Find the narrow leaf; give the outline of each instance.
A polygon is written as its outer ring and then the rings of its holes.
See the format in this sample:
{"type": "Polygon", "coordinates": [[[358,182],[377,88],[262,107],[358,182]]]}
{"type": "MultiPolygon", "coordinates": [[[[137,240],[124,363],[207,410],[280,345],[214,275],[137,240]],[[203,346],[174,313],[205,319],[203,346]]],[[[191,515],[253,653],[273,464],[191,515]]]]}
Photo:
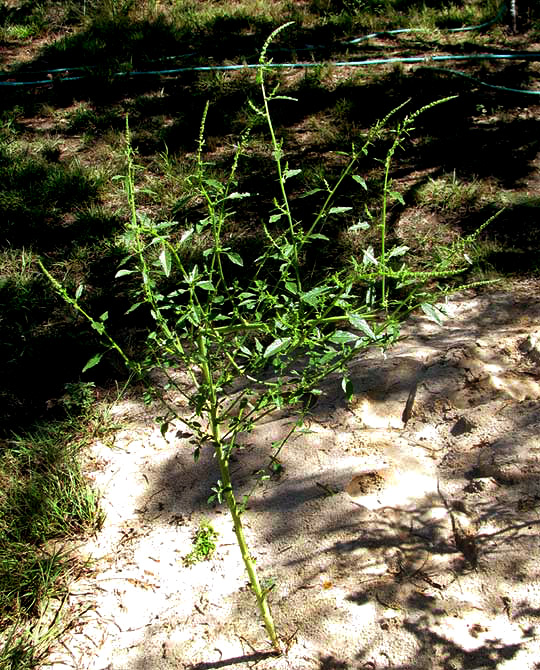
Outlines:
{"type": "Polygon", "coordinates": [[[137,302],[139,303],[135,303],[129,307],[125,314],[126,315],[132,312],[145,303],[143,302],[137,302]]]}
{"type": "Polygon", "coordinates": [[[203,280],[196,283],[196,286],[204,290],[209,291],[213,290],[214,288],[212,281],[208,280],[203,280]]]}
{"type": "Polygon", "coordinates": [[[376,341],[377,337],[366,321],[356,314],[350,314],[348,318],[350,324],[356,329],[362,332],[370,338],[376,341]]]}
{"type": "Polygon", "coordinates": [[[364,221],[357,221],[359,222],[355,224],[349,228],[349,232],[355,232],[359,230],[367,230],[370,228],[370,224],[368,222],[364,221]]]}
{"type": "Polygon", "coordinates": [[[93,356],[86,364],[83,368],[82,371],[83,373],[95,366],[100,362],[104,354],[104,352],[103,352],[93,356]]]}
{"type": "Polygon", "coordinates": [[[84,290],[84,285],[82,284],[80,284],[77,289],[76,291],[75,298],[77,300],[80,298],[84,290]]]}
{"type": "Polygon", "coordinates": [[[115,274],[115,278],[117,278],[131,274],[135,273],[137,271],[126,269],[121,269],[115,274]]]}
{"type": "Polygon", "coordinates": [[[159,261],[166,277],[169,277],[171,272],[171,257],[170,253],[166,247],[163,248],[159,256],[159,261]]]}
{"type": "Polygon", "coordinates": [[[442,326],[442,317],[445,316],[444,312],[440,309],[433,305],[428,303],[424,303],[420,305],[422,310],[430,320],[431,320],[442,326]]]}
{"type": "Polygon", "coordinates": [[[294,295],[298,295],[299,290],[297,282],[296,282],[289,280],[285,282],[285,289],[294,295]]]}
{"type": "Polygon", "coordinates": [[[323,192],[323,189],[319,188],[314,188],[298,196],[300,198],[305,198],[315,194],[319,192],[323,192]]]}
{"type": "Polygon", "coordinates": [[[349,206],[335,206],[337,207],[333,207],[328,210],[328,215],[335,214],[339,214],[347,212],[353,209],[349,206]]]}
{"type": "Polygon", "coordinates": [[[405,206],[405,202],[403,197],[402,194],[396,191],[391,191],[390,190],[389,195],[390,196],[398,201],[401,205],[405,206]]]}
{"type": "Polygon", "coordinates": [[[301,300],[306,303],[313,307],[317,307],[322,301],[322,297],[330,290],[326,287],[320,287],[311,290],[301,296],[301,300]]]}
{"type": "Polygon", "coordinates": [[[351,401],[354,391],[353,385],[351,381],[348,376],[344,376],[342,380],[342,388],[344,392],[346,397],[346,401],[349,402],[351,401]]]}
{"type": "Polygon", "coordinates": [[[246,198],[251,197],[251,193],[246,192],[242,193],[238,192],[234,192],[230,194],[229,194],[226,199],[242,199],[246,198]]]}
{"type": "Polygon", "coordinates": [[[337,344],[345,344],[356,341],[360,338],[356,335],[347,331],[336,330],[333,334],[329,339],[332,343],[337,344]]]}
{"type": "Polygon", "coordinates": [[[239,254],[235,252],[231,251],[226,251],[228,252],[225,252],[230,261],[237,265],[242,266],[243,266],[243,260],[239,254]]]}
{"type": "Polygon", "coordinates": [[[368,187],[366,182],[364,178],[359,175],[355,175],[357,174],[353,175],[352,174],[352,178],[358,183],[366,190],[368,190],[368,187]]]}
{"type": "Polygon", "coordinates": [[[295,176],[301,173],[303,171],[300,169],[288,169],[284,171],[283,178],[286,180],[295,176]]]}
{"type": "Polygon", "coordinates": [[[188,240],[192,235],[194,231],[193,228],[190,228],[183,233],[180,239],[180,244],[181,244],[188,240]]]}
{"type": "Polygon", "coordinates": [[[268,345],[263,354],[263,358],[268,358],[277,354],[286,349],[290,345],[291,338],[278,338],[268,345]]]}
{"type": "Polygon", "coordinates": [[[211,186],[219,192],[222,192],[224,188],[222,184],[218,181],[214,179],[210,178],[205,178],[204,182],[206,185],[211,186]]]}
{"type": "Polygon", "coordinates": [[[363,265],[366,266],[370,264],[372,264],[376,266],[380,263],[375,259],[374,254],[373,247],[369,247],[364,251],[363,258],[363,265]]]}
{"type": "Polygon", "coordinates": [[[387,255],[386,258],[389,259],[393,257],[401,256],[405,254],[409,251],[409,247],[405,245],[404,245],[393,248],[387,255]]]}

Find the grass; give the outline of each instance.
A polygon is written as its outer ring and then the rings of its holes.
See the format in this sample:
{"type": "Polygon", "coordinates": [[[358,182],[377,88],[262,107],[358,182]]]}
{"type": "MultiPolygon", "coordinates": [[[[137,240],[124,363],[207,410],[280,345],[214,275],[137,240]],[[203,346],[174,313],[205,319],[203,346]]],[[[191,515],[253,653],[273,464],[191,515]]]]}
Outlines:
{"type": "MultiPolygon", "coordinates": [[[[272,108],[278,134],[288,146],[286,160],[303,170],[291,180],[291,209],[295,220],[307,220],[321,203],[319,194],[303,199],[300,194],[332,182],[343,166],[339,153],[359,144],[374,121],[409,98],[415,107],[454,93],[459,99],[418,120],[413,139],[395,156],[391,179],[405,203],[394,201],[387,213],[388,243],[410,245],[421,269],[443,246],[458,242],[504,205],[506,211],[477,239],[471,277],[539,273],[537,211],[540,194],[534,171],[539,148],[536,98],[502,94],[447,74],[401,64],[364,68],[336,68],[332,60],[397,56],[477,53],[502,49],[527,49],[540,33],[539,8],[522,9],[518,35],[512,35],[505,20],[481,32],[449,33],[445,29],[482,23],[498,14],[499,0],[455,2],[386,0],[214,1],[45,0],[41,2],[0,2],[0,37],[10,78],[31,81],[52,76],[48,86],[2,88],[0,99],[0,336],[6,353],[0,364],[2,410],[1,530],[12,553],[1,561],[19,567],[4,584],[3,614],[18,630],[1,660],[39,653],[35,641],[47,635],[47,620],[41,620],[48,594],[61,597],[63,582],[75,568],[69,557],[46,550],[52,538],[88,532],[99,525],[98,506],[80,473],[79,434],[91,410],[87,407],[76,420],[76,405],[94,384],[105,387],[124,374],[115,357],[105,357],[101,365],[81,375],[83,364],[101,348],[95,333],[62,304],[37,271],[34,258],[45,257],[54,274],[74,291],[82,284],[90,311],[100,315],[110,305],[108,324],[127,347],[136,350],[148,329],[148,314],[140,309],[124,318],[134,287],[127,276],[113,288],[113,276],[128,247],[120,229],[128,216],[122,186],[115,176],[124,172],[123,131],[128,113],[137,162],[136,185],[139,208],[155,221],[177,220],[185,228],[197,223],[205,211],[192,183],[199,125],[204,105],[210,100],[204,155],[208,175],[219,181],[230,171],[238,131],[254,116],[247,102],[255,97],[255,75],[246,71],[118,78],[115,73],[214,64],[253,63],[266,37],[277,26],[294,19],[295,25],[280,35],[269,54],[275,61],[321,63],[315,68],[274,71],[270,76],[283,92],[301,102],[275,101],[272,108]],[[373,39],[351,46],[347,41],[370,32],[417,27],[425,31],[373,39]],[[33,635],[22,634],[29,617],[37,623],[33,635]],[[64,77],[82,74],[85,80],[69,82],[64,77]],[[63,73],[40,72],[58,67],[63,73]]],[[[263,236],[260,211],[271,205],[275,186],[267,129],[256,122],[240,164],[238,190],[258,194],[256,199],[237,201],[224,226],[227,245],[253,265],[263,236]]],[[[340,269],[344,258],[377,243],[376,231],[350,227],[381,214],[378,204],[383,183],[381,163],[365,158],[358,167],[369,188],[342,188],[339,205],[352,207],[351,213],[329,219],[325,232],[330,238],[312,259],[312,271],[340,269]]],[[[538,64],[516,61],[505,63],[459,62],[458,69],[496,85],[538,89],[538,64]]],[[[373,155],[383,155],[391,138],[381,139],[373,155]]],[[[192,260],[202,253],[204,245],[186,250],[192,260]]]]}
{"type": "Polygon", "coordinates": [[[64,397],[58,401],[63,406],[65,419],[47,422],[27,433],[22,433],[0,442],[2,457],[0,462],[0,619],[3,625],[0,634],[0,669],[33,668],[47,657],[51,646],[64,629],[66,621],[59,617],[70,581],[86,567],[66,548],[69,541],[100,530],[104,519],[97,495],[81,471],[81,453],[90,440],[105,433],[110,427],[104,414],[97,412],[92,384],[68,384],[64,397]],[[56,615],[50,616],[55,607],[56,615]]]}

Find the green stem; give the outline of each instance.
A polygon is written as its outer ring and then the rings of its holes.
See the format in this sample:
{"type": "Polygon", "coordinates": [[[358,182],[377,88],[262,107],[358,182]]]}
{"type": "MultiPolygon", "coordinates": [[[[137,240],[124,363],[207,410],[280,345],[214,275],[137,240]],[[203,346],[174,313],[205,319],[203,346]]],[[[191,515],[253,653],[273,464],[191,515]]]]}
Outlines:
{"type": "Polygon", "coordinates": [[[387,309],[386,270],[386,239],[387,217],[387,204],[389,192],[389,174],[393,150],[387,154],[385,162],[383,193],[381,219],[381,252],[379,261],[382,274],[382,305],[385,310],[387,309]]]}
{"type": "Polygon", "coordinates": [[[42,261],[38,257],[37,262],[41,270],[64,300],[80,313],[84,318],[88,320],[97,331],[108,341],[110,345],[121,357],[128,368],[129,369],[139,374],[141,372],[139,366],[133,364],[130,358],[125,353],[118,343],[113,339],[105,329],[102,323],[97,321],[82,308],[76,298],[72,298],[64,287],[52,275],[45,267],[42,261]]]}
{"type": "Polygon", "coordinates": [[[260,583],[253,559],[249,551],[245,537],[241,517],[241,512],[235,497],[230,474],[228,453],[223,444],[218,413],[218,399],[208,361],[208,354],[205,337],[201,334],[198,338],[198,347],[201,358],[201,369],[207,389],[210,407],[210,426],[216,455],[220,471],[223,492],[233,523],[234,530],[245,568],[261,614],[268,635],[276,651],[280,651],[280,646],[273,619],[267,600],[267,596],[260,583]]]}

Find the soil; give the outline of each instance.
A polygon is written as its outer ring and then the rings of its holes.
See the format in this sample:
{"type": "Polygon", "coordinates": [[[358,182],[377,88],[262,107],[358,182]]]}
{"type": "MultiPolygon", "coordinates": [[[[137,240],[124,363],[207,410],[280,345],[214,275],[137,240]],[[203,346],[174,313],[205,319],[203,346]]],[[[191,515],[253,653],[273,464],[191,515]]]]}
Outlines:
{"type": "MultiPolygon", "coordinates": [[[[245,517],[248,540],[262,577],[276,580],[270,599],[277,627],[289,651],[281,657],[272,656],[247,580],[226,510],[206,504],[218,472],[209,449],[195,464],[185,425],[178,423],[162,438],[152,409],[135,399],[121,400],[111,410],[122,426],[110,444],[95,442],[85,469],[100,491],[107,516],[102,532],[78,548],[81,556],[92,559],[92,569],[72,585],[68,601],[71,612],[85,610],[49,661],[56,670],[154,670],[256,667],[260,670],[416,669],[421,670],[539,669],[540,559],[540,282],[524,279],[478,293],[464,292],[448,300],[443,327],[417,315],[404,326],[400,340],[389,352],[367,351],[350,365],[355,397],[346,405],[338,379],[329,380],[305,427],[282,451],[283,471],[255,490],[245,517]],[[220,535],[212,559],[185,566],[195,532],[206,518],[220,535]]],[[[272,443],[286,432],[296,417],[283,412],[272,415],[250,435],[237,455],[233,473],[238,491],[249,490],[255,472],[267,463],[272,443]]]]}

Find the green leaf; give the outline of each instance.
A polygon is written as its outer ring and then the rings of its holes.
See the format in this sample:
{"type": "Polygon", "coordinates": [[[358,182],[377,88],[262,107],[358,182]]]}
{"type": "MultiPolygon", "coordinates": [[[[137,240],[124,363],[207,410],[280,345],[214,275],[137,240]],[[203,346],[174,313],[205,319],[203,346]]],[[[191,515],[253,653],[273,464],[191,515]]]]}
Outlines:
{"type": "Polygon", "coordinates": [[[133,270],[125,269],[121,269],[115,274],[115,278],[117,278],[135,273],[137,271],[133,270]]]}
{"type": "Polygon", "coordinates": [[[104,324],[94,320],[91,323],[91,327],[97,331],[101,335],[105,332],[105,328],[104,324]]]}
{"type": "Polygon", "coordinates": [[[182,235],[179,243],[182,244],[186,241],[192,236],[194,232],[193,228],[189,228],[191,229],[186,230],[182,235]]]}
{"type": "Polygon", "coordinates": [[[317,307],[322,301],[321,299],[330,289],[327,287],[320,287],[311,290],[301,296],[301,301],[305,302],[313,307],[317,307]]]}
{"type": "Polygon", "coordinates": [[[80,298],[84,290],[84,285],[82,284],[80,284],[77,289],[76,291],[75,298],[77,300],[80,298]]]}
{"type": "Polygon", "coordinates": [[[405,254],[409,251],[409,247],[405,245],[401,245],[403,246],[394,247],[386,256],[387,260],[393,257],[401,256],[405,254]]]}
{"type": "Polygon", "coordinates": [[[403,197],[402,194],[396,191],[391,191],[387,194],[391,197],[395,199],[403,206],[405,206],[405,202],[403,197]]]}
{"type": "Polygon", "coordinates": [[[197,281],[196,286],[204,290],[208,291],[212,291],[214,288],[212,281],[208,280],[202,280],[198,282],[197,281]]]}
{"type": "Polygon", "coordinates": [[[126,315],[132,312],[145,303],[143,302],[137,302],[139,303],[135,303],[129,307],[125,314],[126,315]]]}
{"type": "Polygon", "coordinates": [[[333,207],[328,210],[328,215],[335,214],[339,214],[347,212],[353,209],[349,206],[335,206],[337,207],[333,207]]]}
{"type": "Polygon", "coordinates": [[[278,213],[280,214],[274,214],[269,217],[269,223],[274,223],[278,221],[284,214],[282,213],[278,213]]]}
{"type": "Polygon", "coordinates": [[[83,368],[82,371],[83,373],[97,365],[101,360],[105,352],[103,352],[93,356],[86,364],[83,368]]]}
{"type": "Polygon", "coordinates": [[[367,192],[368,188],[367,184],[364,178],[359,175],[356,174],[351,176],[357,183],[359,183],[367,192]]]}
{"type": "Polygon", "coordinates": [[[357,341],[360,338],[356,335],[347,331],[337,330],[332,335],[329,339],[329,341],[335,344],[345,344],[357,341]]]}
{"type": "Polygon", "coordinates": [[[429,303],[424,303],[420,305],[422,310],[430,320],[431,320],[442,326],[443,325],[441,316],[442,317],[446,316],[444,312],[439,308],[429,303]]]}
{"type": "Polygon", "coordinates": [[[263,358],[268,358],[277,354],[286,349],[289,345],[291,341],[290,337],[285,338],[279,338],[275,340],[269,345],[266,348],[263,354],[263,358]]]}
{"type": "Polygon", "coordinates": [[[242,193],[238,192],[233,192],[226,197],[226,199],[242,199],[246,198],[251,197],[251,193],[246,192],[242,193]]]}
{"type": "Polygon", "coordinates": [[[351,381],[347,375],[345,375],[342,380],[342,388],[344,392],[346,397],[346,401],[349,402],[351,401],[354,391],[353,385],[351,381]]]}
{"type": "Polygon", "coordinates": [[[366,266],[372,264],[376,266],[379,264],[377,260],[374,256],[374,252],[373,247],[369,247],[364,251],[363,258],[363,265],[366,266]]]}
{"type": "Polygon", "coordinates": [[[159,261],[166,277],[169,277],[171,272],[171,256],[169,250],[165,247],[163,247],[161,252],[159,256],[159,261]]]}
{"type": "Polygon", "coordinates": [[[229,259],[232,262],[237,265],[242,266],[243,266],[243,260],[239,254],[235,252],[231,251],[229,251],[225,252],[225,254],[229,259]]]}
{"type": "Polygon", "coordinates": [[[204,181],[205,184],[214,188],[217,192],[221,193],[224,189],[224,186],[218,181],[214,179],[210,178],[205,178],[204,181]]]}
{"type": "Polygon", "coordinates": [[[101,322],[105,322],[108,318],[108,311],[107,311],[103,313],[102,313],[99,318],[101,322]]]}
{"type": "Polygon", "coordinates": [[[293,294],[293,295],[297,295],[298,293],[298,286],[296,282],[291,281],[287,281],[286,280],[285,285],[286,290],[293,294]]]}
{"type": "Polygon", "coordinates": [[[196,309],[193,309],[188,312],[186,316],[189,322],[193,324],[193,325],[197,327],[200,326],[201,320],[200,322],[200,317],[196,309]]]}
{"type": "Polygon", "coordinates": [[[298,196],[300,198],[305,198],[320,192],[323,192],[324,190],[320,188],[314,188],[298,196]]]}
{"type": "Polygon", "coordinates": [[[292,254],[294,250],[295,247],[291,244],[287,243],[288,244],[284,244],[281,248],[282,256],[286,258],[289,258],[292,254]]]}
{"type": "Polygon", "coordinates": [[[377,337],[366,321],[357,314],[350,314],[348,317],[349,323],[356,329],[361,331],[371,339],[376,341],[377,337]]]}
{"type": "Polygon", "coordinates": [[[286,169],[283,174],[284,181],[295,176],[301,173],[303,171],[300,169],[286,169]]]}
{"type": "Polygon", "coordinates": [[[349,233],[350,232],[355,232],[359,230],[367,230],[370,228],[370,224],[368,222],[364,221],[357,221],[359,222],[348,228],[349,233]]]}

